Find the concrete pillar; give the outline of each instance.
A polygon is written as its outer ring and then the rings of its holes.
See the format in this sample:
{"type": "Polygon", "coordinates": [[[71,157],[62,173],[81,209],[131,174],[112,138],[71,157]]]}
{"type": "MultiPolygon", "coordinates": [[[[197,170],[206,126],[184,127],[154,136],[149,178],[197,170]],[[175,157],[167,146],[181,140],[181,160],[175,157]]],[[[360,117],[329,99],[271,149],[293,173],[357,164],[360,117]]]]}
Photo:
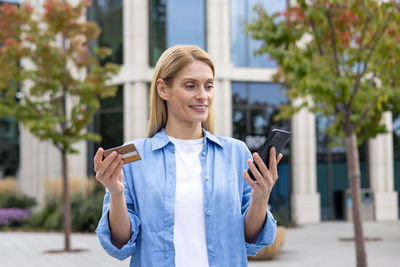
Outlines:
{"type": "Polygon", "coordinates": [[[230,65],[230,5],[229,0],[207,0],[206,3],[207,19],[206,23],[207,27],[206,35],[207,33],[207,51],[211,56],[215,63],[224,64],[230,65]]]}
{"type": "Polygon", "coordinates": [[[133,83],[128,83],[124,84],[123,99],[123,104],[124,108],[123,112],[124,132],[124,142],[130,141],[134,139],[143,138],[147,136],[147,131],[149,111],[148,88],[147,83],[141,82],[137,82],[133,83]]]}
{"type": "Polygon", "coordinates": [[[123,33],[124,61],[124,68],[128,73],[124,73],[129,77],[133,77],[133,81],[125,82],[123,86],[123,102],[124,142],[130,141],[134,139],[146,137],[147,131],[149,108],[148,88],[149,56],[149,36],[148,1],[144,0],[137,0],[133,1],[125,0],[123,2],[123,21],[124,29],[123,33]]]}
{"type": "Polygon", "coordinates": [[[124,66],[132,67],[132,65],[141,67],[149,65],[149,35],[148,0],[137,0],[133,1],[129,0],[123,0],[123,53],[123,60],[124,66]]]}
{"type": "Polygon", "coordinates": [[[232,99],[231,84],[229,80],[219,80],[214,83],[215,93],[214,101],[215,111],[215,134],[222,136],[232,136],[232,99]]]}
{"type": "MultiPolygon", "coordinates": [[[[303,108],[301,111],[293,116],[291,120],[291,129],[292,133],[291,142],[291,157],[292,179],[291,212],[293,221],[298,224],[307,223],[316,223],[320,221],[320,195],[317,191],[316,162],[316,150],[315,127],[315,115],[303,108]]],[[[292,105],[299,105],[300,100],[295,100],[292,105]]]]}
{"type": "Polygon", "coordinates": [[[87,177],[87,156],[88,158],[87,151],[87,143],[86,141],[82,141],[74,145],[74,148],[80,152],[77,154],[72,154],[68,156],[68,158],[69,174],[70,178],[79,178],[83,179],[87,177]]]}
{"type": "MultiPolygon", "coordinates": [[[[23,193],[36,198],[39,204],[39,208],[44,205],[46,198],[45,180],[61,179],[62,175],[61,166],[61,156],[60,151],[56,149],[50,141],[41,141],[31,134],[28,130],[23,127],[20,127],[20,171],[18,179],[18,190],[23,193]]],[[[86,168],[87,162],[86,157],[86,142],[81,142],[73,146],[81,152],[78,154],[68,156],[69,178],[86,178],[86,168]]]]}
{"type": "Polygon", "coordinates": [[[214,83],[215,93],[215,98],[214,102],[215,108],[215,134],[223,136],[232,136],[232,104],[231,83],[226,74],[232,69],[230,58],[230,9],[229,0],[206,0],[207,22],[206,21],[207,28],[207,38],[207,50],[214,62],[216,71],[215,84],[214,83]]]}
{"type": "Polygon", "coordinates": [[[394,170],[392,124],[392,116],[391,112],[386,112],[383,117],[383,123],[387,126],[388,133],[380,135],[373,139],[369,140],[369,152],[368,156],[369,162],[369,166],[370,182],[371,188],[374,194],[374,219],[377,221],[383,221],[398,220],[398,195],[394,188],[394,170]]]}

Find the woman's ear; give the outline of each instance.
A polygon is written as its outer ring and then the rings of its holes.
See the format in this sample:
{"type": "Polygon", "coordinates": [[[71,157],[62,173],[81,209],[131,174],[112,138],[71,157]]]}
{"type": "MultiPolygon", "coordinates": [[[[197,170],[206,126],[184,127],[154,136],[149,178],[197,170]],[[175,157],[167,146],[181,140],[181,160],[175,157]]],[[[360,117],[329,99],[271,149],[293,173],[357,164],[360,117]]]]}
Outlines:
{"type": "Polygon", "coordinates": [[[159,79],[156,81],[156,85],[157,91],[160,97],[165,100],[168,100],[168,94],[167,87],[163,79],[159,79]]]}

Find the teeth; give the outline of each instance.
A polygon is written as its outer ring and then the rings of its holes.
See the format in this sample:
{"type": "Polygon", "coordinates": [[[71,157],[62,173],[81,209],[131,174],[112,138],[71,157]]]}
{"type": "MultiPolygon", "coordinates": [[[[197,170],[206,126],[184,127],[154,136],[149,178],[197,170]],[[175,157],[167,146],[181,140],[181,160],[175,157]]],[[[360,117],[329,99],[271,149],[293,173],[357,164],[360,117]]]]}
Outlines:
{"type": "Polygon", "coordinates": [[[194,109],[203,110],[207,109],[206,108],[206,106],[193,106],[194,109]]]}

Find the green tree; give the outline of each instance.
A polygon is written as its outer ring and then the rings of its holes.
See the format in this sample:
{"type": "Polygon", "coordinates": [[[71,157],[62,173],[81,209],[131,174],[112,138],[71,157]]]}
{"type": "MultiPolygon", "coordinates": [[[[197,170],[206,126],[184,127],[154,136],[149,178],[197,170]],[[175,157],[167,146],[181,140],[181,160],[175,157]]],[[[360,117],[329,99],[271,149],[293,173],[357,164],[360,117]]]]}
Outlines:
{"type": "Polygon", "coordinates": [[[333,137],[339,137],[345,142],[349,181],[353,203],[353,220],[356,244],[357,266],[367,266],[362,220],[360,212],[361,201],[360,196],[360,171],[357,145],[368,139],[386,131],[385,125],[380,122],[385,111],[399,111],[400,81],[400,4],[395,1],[355,0],[298,0],[297,5],[288,7],[285,12],[270,15],[260,6],[254,8],[258,16],[247,27],[253,38],[264,41],[258,53],[261,54],[268,53],[278,64],[277,80],[283,82],[289,89],[287,95],[290,100],[300,101],[299,106],[287,105],[282,107],[279,117],[288,118],[304,107],[324,117],[332,118],[332,122],[326,131],[333,137]]]}
{"type": "Polygon", "coordinates": [[[92,22],[85,21],[86,8],[90,5],[90,1],[81,1],[75,6],[59,0],[46,0],[41,11],[36,11],[28,4],[24,4],[20,7],[4,3],[0,8],[0,116],[12,115],[20,123],[41,140],[50,140],[62,155],[63,201],[65,244],[65,251],[71,251],[70,240],[71,225],[67,165],[67,154],[77,152],[72,145],[83,140],[99,140],[100,136],[87,132],[87,127],[99,106],[99,98],[114,96],[117,88],[106,84],[118,71],[119,67],[113,64],[100,65],[99,60],[109,55],[111,50],[103,48],[94,49],[96,55],[92,55],[90,47],[101,31],[96,24],[92,22]]]}

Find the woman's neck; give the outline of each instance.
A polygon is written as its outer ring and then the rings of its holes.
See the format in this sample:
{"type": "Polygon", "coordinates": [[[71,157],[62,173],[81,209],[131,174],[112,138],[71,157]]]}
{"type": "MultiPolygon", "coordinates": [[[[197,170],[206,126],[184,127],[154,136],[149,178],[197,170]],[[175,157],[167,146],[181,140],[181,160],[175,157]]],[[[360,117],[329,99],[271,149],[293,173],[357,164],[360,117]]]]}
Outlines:
{"type": "Polygon", "coordinates": [[[178,125],[171,125],[173,124],[167,122],[165,129],[167,135],[178,139],[188,140],[199,139],[203,137],[202,126],[201,128],[201,123],[197,123],[189,126],[190,125],[179,125],[179,127],[176,126],[178,125]]]}

